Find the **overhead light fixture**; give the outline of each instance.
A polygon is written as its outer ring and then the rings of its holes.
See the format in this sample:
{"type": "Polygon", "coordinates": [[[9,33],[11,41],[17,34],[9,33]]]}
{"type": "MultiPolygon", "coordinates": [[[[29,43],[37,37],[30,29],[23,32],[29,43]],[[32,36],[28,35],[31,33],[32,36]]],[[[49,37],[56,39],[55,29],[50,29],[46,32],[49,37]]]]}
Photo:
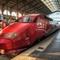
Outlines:
{"type": "Polygon", "coordinates": [[[3,14],[6,15],[10,15],[10,12],[8,10],[4,10],[3,14]]]}
{"type": "Polygon", "coordinates": [[[16,12],[12,12],[11,15],[13,16],[17,16],[17,13],[16,12]]]}

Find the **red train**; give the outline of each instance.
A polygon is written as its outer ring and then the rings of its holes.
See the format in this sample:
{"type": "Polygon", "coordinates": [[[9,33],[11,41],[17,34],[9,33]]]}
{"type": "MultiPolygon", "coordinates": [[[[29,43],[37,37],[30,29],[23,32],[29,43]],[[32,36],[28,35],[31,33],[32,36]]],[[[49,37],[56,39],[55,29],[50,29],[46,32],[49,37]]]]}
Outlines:
{"type": "Polygon", "coordinates": [[[33,15],[32,13],[31,15],[20,17],[19,20],[21,22],[17,22],[10,25],[4,28],[0,34],[0,52],[1,54],[5,54],[16,53],[17,51],[21,51],[32,45],[33,45],[36,40],[37,39],[42,37],[45,36],[46,32],[49,32],[47,31],[51,30],[52,26],[49,24],[49,20],[47,19],[45,15],[35,14],[33,15]]]}

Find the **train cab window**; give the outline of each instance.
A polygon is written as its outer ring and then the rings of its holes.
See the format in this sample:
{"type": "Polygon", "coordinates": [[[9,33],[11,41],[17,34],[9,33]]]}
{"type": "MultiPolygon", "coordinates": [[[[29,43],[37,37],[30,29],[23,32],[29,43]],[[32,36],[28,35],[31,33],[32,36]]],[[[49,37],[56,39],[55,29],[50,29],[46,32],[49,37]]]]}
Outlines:
{"type": "Polygon", "coordinates": [[[29,16],[25,16],[23,19],[23,22],[31,22],[31,18],[29,16]]]}

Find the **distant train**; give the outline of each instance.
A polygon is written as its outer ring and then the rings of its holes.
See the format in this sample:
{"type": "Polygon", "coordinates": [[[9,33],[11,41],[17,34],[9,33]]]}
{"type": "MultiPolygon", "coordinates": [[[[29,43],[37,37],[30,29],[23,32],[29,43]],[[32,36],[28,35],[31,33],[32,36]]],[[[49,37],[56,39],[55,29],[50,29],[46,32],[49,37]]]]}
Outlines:
{"type": "Polygon", "coordinates": [[[44,15],[36,14],[33,14],[29,15],[23,16],[19,18],[19,22],[13,23],[8,26],[4,28],[0,34],[0,53],[3,54],[8,54],[15,53],[19,51],[21,52],[22,51],[25,49],[26,49],[30,46],[33,45],[38,38],[41,38],[46,35],[46,33],[52,29],[52,25],[50,24],[48,18],[44,15]]]}

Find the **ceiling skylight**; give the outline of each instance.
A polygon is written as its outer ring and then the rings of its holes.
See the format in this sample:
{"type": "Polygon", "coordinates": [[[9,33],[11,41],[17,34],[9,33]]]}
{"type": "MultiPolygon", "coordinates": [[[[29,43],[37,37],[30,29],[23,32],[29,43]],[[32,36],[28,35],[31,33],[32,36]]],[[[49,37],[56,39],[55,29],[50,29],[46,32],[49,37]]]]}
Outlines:
{"type": "Polygon", "coordinates": [[[59,11],[60,9],[60,0],[41,0],[52,12],[57,11],[59,11]]]}

